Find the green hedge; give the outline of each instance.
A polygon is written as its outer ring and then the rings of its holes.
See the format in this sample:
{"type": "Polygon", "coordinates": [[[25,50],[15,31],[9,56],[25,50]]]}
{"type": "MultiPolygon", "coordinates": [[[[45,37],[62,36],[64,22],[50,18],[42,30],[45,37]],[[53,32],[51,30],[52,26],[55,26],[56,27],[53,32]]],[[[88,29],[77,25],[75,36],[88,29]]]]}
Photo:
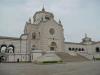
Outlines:
{"type": "Polygon", "coordinates": [[[95,58],[96,60],[100,60],[100,58],[95,58]]]}
{"type": "Polygon", "coordinates": [[[63,61],[44,61],[41,63],[58,63],[63,61]]]}

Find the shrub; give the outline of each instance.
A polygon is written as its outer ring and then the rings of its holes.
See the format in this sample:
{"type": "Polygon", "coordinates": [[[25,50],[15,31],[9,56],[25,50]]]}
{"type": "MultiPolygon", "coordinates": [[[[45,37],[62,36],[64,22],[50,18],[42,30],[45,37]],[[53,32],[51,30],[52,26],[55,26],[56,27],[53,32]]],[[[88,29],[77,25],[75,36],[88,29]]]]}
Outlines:
{"type": "Polygon", "coordinates": [[[95,58],[96,60],[100,60],[100,58],[95,58]]]}
{"type": "Polygon", "coordinates": [[[59,61],[44,61],[41,63],[55,63],[64,62],[61,60],[59,61]]]}
{"type": "Polygon", "coordinates": [[[58,63],[58,61],[43,61],[43,63],[58,63]]]}

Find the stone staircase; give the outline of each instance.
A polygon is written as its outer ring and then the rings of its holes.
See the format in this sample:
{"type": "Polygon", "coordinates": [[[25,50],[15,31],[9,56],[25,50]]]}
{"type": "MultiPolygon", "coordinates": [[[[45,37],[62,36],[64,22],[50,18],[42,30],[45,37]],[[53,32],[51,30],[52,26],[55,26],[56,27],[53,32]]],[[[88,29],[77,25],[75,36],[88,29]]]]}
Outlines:
{"type": "Polygon", "coordinates": [[[81,52],[76,53],[78,54],[89,59],[89,60],[93,60],[93,54],[91,54],[84,52],[85,53],[81,52]]]}
{"type": "Polygon", "coordinates": [[[85,58],[85,57],[78,54],[74,56],[64,52],[56,52],[56,56],[57,55],[61,58],[63,62],[76,62],[81,61],[79,62],[84,61],[88,61],[90,59],[85,58]]]}

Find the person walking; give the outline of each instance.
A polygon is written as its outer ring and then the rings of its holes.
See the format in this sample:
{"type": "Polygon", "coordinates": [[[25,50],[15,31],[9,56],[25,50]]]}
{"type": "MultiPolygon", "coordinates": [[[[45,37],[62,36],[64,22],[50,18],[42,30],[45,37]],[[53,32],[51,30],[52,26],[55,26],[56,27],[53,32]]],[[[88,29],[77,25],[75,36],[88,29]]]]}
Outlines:
{"type": "Polygon", "coordinates": [[[95,57],[93,55],[93,60],[95,63],[95,57]]]}

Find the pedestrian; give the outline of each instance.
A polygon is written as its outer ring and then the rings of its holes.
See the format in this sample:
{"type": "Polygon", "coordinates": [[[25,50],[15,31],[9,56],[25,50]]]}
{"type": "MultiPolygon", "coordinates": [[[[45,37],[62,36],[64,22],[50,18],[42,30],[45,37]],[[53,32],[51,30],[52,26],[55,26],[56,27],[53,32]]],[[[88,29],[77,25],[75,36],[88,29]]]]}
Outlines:
{"type": "Polygon", "coordinates": [[[93,60],[95,63],[95,57],[93,55],[93,60]]]}

